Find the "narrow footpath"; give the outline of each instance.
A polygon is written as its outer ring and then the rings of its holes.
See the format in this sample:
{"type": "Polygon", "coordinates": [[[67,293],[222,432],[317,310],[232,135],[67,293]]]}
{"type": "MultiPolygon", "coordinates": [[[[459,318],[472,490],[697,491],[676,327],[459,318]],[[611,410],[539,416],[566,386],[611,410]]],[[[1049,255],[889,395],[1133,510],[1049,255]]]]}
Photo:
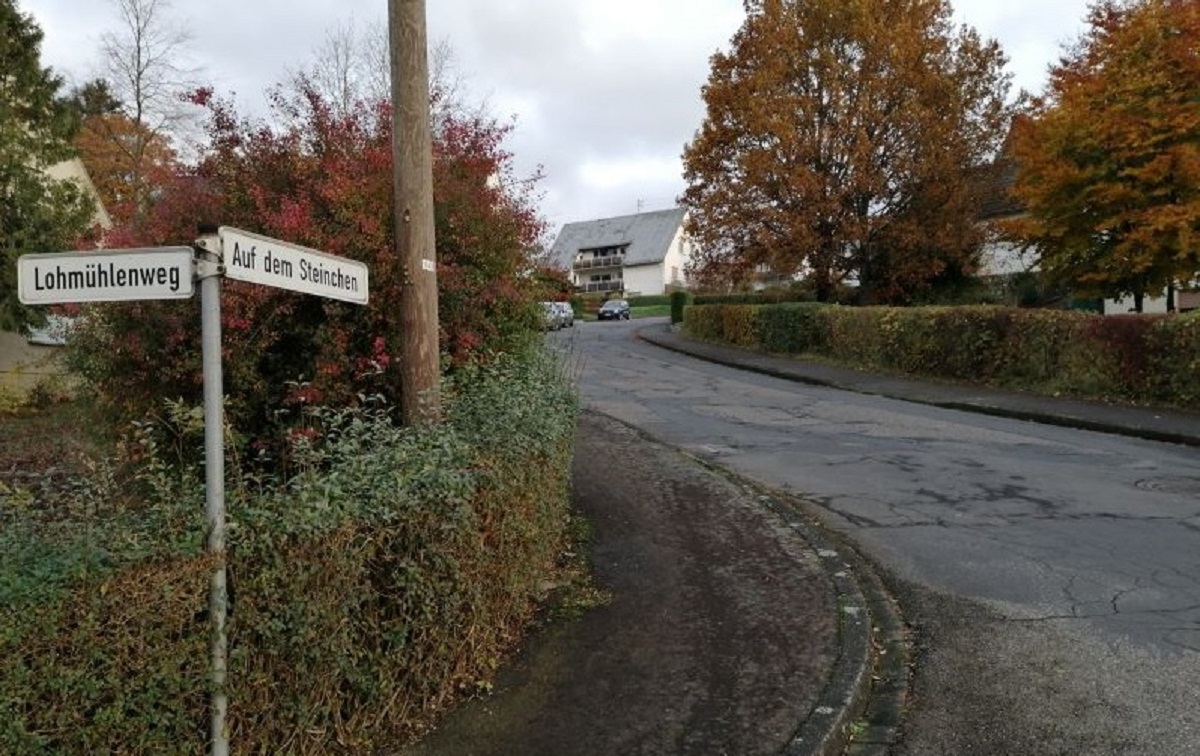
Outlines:
{"type": "Polygon", "coordinates": [[[840,750],[846,705],[861,687],[868,655],[862,598],[836,552],[810,541],[804,524],[785,507],[771,506],[767,498],[612,419],[585,413],[578,433],[573,483],[573,503],[592,525],[591,557],[598,586],[611,592],[612,601],[573,620],[557,621],[535,635],[501,674],[492,694],[462,706],[410,753],[447,755],[750,754],[804,754],[840,750]]]}

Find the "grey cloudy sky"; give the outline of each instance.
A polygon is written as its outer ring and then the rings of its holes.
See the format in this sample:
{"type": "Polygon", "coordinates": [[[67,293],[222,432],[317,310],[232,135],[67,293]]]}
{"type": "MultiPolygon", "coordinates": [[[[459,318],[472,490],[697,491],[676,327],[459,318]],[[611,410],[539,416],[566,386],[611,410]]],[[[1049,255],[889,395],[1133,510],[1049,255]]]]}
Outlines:
{"type": "MultiPolygon", "coordinates": [[[[683,187],[679,155],[704,118],[700,89],[707,78],[709,55],[724,48],[745,17],[741,0],[426,0],[430,41],[446,40],[473,102],[486,100],[494,116],[516,118],[516,129],[506,146],[514,153],[519,174],[527,175],[540,165],[544,169],[542,213],[555,233],[564,222],[619,215],[671,206],[683,187]]],[[[192,50],[206,80],[226,95],[234,92],[243,111],[262,112],[264,91],[310,61],[330,30],[342,25],[384,23],[387,0],[174,0],[171,15],[193,32],[192,50]]],[[[1041,91],[1047,67],[1082,29],[1088,0],[957,0],[956,19],[1001,42],[1009,57],[1016,87],[1041,91]]],[[[41,60],[73,81],[84,81],[97,70],[99,36],[116,25],[116,7],[104,0],[17,0],[18,9],[33,15],[45,33],[41,60]]]]}

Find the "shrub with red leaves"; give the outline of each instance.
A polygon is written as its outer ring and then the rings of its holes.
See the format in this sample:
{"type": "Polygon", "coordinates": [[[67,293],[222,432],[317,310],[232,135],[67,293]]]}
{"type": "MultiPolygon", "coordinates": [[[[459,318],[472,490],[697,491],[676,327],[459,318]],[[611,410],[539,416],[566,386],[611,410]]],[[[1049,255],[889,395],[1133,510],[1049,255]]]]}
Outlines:
{"type": "MultiPolygon", "coordinates": [[[[235,281],[223,283],[222,315],[227,411],[236,428],[253,441],[297,415],[285,410],[312,402],[345,407],[373,394],[399,404],[400,303],[403,276],[393,251],[391,105],[362,104],[339,116],[315,90],[301,82],[294,91],[276,90],[272,98],[272,121],[241,117],[208,90],[197,91],[194,101],[208,109],[208,143],[194,163],[159,178],[155,202],[138,224],[115,229],[108,243],[114,247],[190,244],[200,222],[232,226],[368,263],[371,273],[370,305],[363,307],[235,281]],[[294,386],[305,385],[302,402],[294,386]]],[[[443,114],[434,137],[434,179],[441,347],[449,369],[516,348],[539,324],[533,304],[542,297],[529,254],[546,230],[535,209],[537,176],[516,180],[511,155],[502,146],[512,127],[479,115],[443,114]]],[[[181,397],[198,403],[201,392],[197,303],[136,302],[92,308],[73,345],[71,362],[107,403],[126,416],[141,416],[160,407],[163,399],[181,397]]]]}

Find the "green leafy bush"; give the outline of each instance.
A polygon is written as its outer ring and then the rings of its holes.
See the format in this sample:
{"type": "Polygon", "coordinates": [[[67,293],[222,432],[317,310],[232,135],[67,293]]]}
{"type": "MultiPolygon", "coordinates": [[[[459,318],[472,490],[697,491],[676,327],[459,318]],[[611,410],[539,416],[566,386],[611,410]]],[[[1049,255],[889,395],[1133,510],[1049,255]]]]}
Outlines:
{"type": "MultiPolygon", "coordinates": [[[[324,434],[314,442],[300,432],[291,439],[293,473],[284,481],[236,474],[228,487],[230,586],[230,722],[234,747],[241,753],[377,753],[398,747],[451,701],[485,682],[521,633],[564,548],[568,525],[567,484],[578,399],[560,363],[546,354],[530,352],[461,371],[445,387],[446,423],[417,429],[396,427],[383,409],[311,413],[324,434]]],[[[0,753],[195,753],[205,749],[208,717],[207,593],[212,561],[203,551],[201,471],[166,463],[173,453],[154,426],[142,425],[131,441],[132,477],[125,481],[109,466],[99,466],[66,505],[44,508],[25,491],[0,490],[0,659],[0,753]]]]}
{"type": "Polygon", "coordinates": [[[1149,394],[1153,399],[1175,403],[1184,406],[1200,407],[1200,310],[1185,314],[1159,319],[1147,335],[1147,348],[1153,366],[1148,372],[1149,394]]]}
{"type": "Polygon", "coordinates": [[[758,341],[765,350],[778,353],[799,354],[820,350],[828,340],[827,321],[821,311],[830,306],[817,303],[788,303],[759,309],[758,315],[758,341]]]}
{"type": "Polygon", "coordinates": [[[671,316],[671,324],[677,324],[683,322],[684,318],[683,312],[685,307],[691,303],[692,299],[690,292],[683,290],[678,290],[671,293],[670,298],[671,316]]]}
{"type": "Polygon", "coordinates": [[[756,305],[733,305],[699,306],[692,305],[685,308],[685,332],[696,338],[731,343],[741,346],[754,347],[758,346],[757,331],[757,316],[760,306],[756,305]]]}
{"type": "Polygon", "coordinates": [[[696,294],[693,299],[693,303],[699,305],[755,304],[762,304],[763,302],[761,295],[751,292],[738,292],[740,293],[718,294],[696,294]]]}

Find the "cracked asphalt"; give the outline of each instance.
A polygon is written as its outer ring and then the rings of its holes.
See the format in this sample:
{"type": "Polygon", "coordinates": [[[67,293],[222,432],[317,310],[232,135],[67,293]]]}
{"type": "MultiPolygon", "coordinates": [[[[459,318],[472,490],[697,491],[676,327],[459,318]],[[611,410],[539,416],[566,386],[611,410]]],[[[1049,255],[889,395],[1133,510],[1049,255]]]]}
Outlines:
{"type": "Polygon", "coordinates": [[[584,363],[581,391],[586,404],[753,480],[798,494],[826,524],[848,538],[875,564],[899,599],[916,651],[916,665],[896,754],[1200,754],[1200,454],[1196,447],[1154,439],[1186,439],[1200,419],[1186,413],[1128,411],[1123,419],[1131,436],[1071,428],[1096,426],[1083,403],[1046,401],[938,385],[910,385],[917,403],[888,397],[903,381],[882,380],[850,392],[732,369],[664,351],[634,337],[636,325],[587,323],[556,339],[584,363]],[[1018,419],[1039,414],[1054,424],[1018,419]]]}

